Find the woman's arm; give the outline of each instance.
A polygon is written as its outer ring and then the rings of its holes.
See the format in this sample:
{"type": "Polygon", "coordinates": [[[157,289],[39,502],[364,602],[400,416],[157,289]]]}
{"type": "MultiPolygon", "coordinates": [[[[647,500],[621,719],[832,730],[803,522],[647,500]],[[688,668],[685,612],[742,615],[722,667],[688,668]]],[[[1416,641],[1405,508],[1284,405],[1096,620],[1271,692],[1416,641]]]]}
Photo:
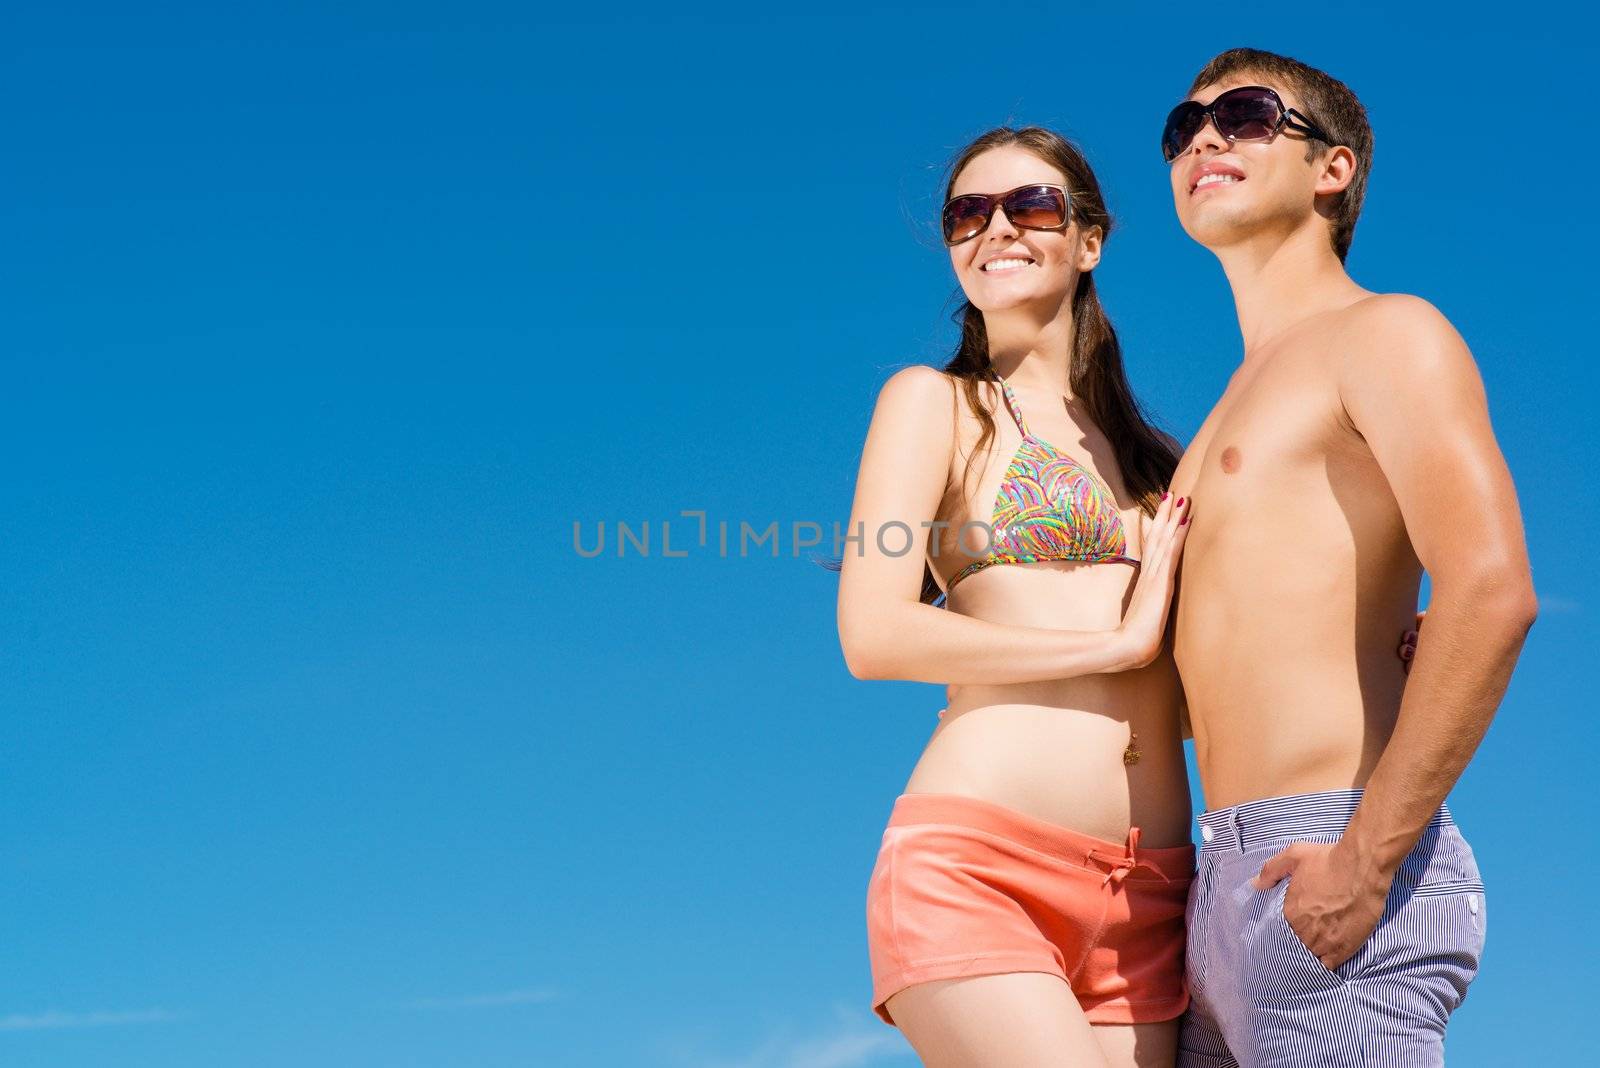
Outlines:
{"type": "Polygon", "coordinates": [[[1188,527],[1180,526],[1183,511],[1166,500],[1157,518],[1134,596],[1121,627],[1104,631],[1073,631],[997,624],[922,604],[920,596],[930,525],[944,495],[955,442],[955,427],[943,414],[951,408],[951,379],[935,369],[918,365],[897,371],[881,389],[864,447],[847,534],[860,540],[845,543],[837,616],[842,649],[851,674],[863,679],[894,679],[935,683],[1020,683],[1131,669],[1148,664],[1158,653],[1170,601],[1172,569],[1188,527]]]}

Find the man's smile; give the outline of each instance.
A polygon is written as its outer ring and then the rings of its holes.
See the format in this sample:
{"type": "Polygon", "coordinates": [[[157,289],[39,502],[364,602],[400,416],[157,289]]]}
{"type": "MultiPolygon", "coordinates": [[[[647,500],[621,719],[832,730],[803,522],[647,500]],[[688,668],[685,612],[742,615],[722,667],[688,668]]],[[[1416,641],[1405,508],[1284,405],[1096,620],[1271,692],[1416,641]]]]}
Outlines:
{"type": "Polygon", "coordinates": [[[1236,166],[1218,161],[1211,161],[1196,168],[1189,176],[1189,192],[1191,196],[1200,190],[1222,185],[1239,183],[1245,180],[1243,172],[1236,166]]]}

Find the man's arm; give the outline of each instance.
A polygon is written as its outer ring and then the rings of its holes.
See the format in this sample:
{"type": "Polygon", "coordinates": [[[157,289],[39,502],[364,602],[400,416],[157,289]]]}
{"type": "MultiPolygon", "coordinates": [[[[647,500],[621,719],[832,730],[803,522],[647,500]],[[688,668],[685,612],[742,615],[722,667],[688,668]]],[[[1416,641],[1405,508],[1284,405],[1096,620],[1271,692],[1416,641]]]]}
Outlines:
{"type": "Polygon", "coordinates": [[[1357,858],[1391,877],[1469,762],[1499,705],[1537,609],[1520,513],[1511,476],[1492,432],[1483,386],[1472,356],[1456,331],[1432,306],[1416,298],[1388,295],[1373,299],[1361,333],[1372,344],[1355,346],[1340,389],[1350,420],[1366,440],[1395,495],[1414,548],[1431,581],[1427,644],[1418,644],[1392,737],[1375,769],[1345,836],[1357,858]]]}
{"type": "Polygon", "coordinates": [[[1338,845],[1307,869],[1298,870],[1300,860],[1316,855],[1305,847],[1292,847],[1262,870],[1261,882],[1272,883],[1293,871],[1299,883],[1295,928],[1329,968],[1348,959],[1376,927],[1392,877],[1475,752],[1496,710],[1537,610],[1520,514],[1510,474],[1492,432],[1482,382],[1469,350],[1451,325],[1425,300],[1399,295],[1371,297],[1357,310],[1339,390],[1351,424],[1365,439],[1395,496],[1415,551],[1431,579],[1427,642],[1417,645],[1393,734],[1366,785],[1362,801],[1338,845]]]}

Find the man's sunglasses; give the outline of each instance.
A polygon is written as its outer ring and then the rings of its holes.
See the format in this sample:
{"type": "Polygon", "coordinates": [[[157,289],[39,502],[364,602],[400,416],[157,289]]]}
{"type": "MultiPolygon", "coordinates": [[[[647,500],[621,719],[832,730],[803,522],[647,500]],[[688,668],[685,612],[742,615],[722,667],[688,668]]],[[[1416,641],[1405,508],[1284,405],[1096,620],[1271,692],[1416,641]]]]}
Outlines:
{"type": "Polygon", "coordinates": [[[1230,142],[1270,140],[1286,127],[1331,144],[1333,140],[1301,112],[1287,107],[1273,89],[1263,86],[1245,86],[1219,94],[1208,106],[1194,101],[1185,101],[1176,106],[1167,117],[1161,141],[1164,158],[1169,164],[1185,152],[1209,119],[1214,123],[1220,135],[1230,142]]]}
{"type": "Polygon", "coordinates": [[[1071,221],[1070,198],[1065,187],[1049,184],[1034,184],[1019,187],[996,195],[968,194],[951,198],[944,206],[941,215],[944,240],[949,247],[978,236],[986,230],[997,207],[1001,209],[1014,226],[1023,229],[1050,231],[1065,230],[1071,221]]]}

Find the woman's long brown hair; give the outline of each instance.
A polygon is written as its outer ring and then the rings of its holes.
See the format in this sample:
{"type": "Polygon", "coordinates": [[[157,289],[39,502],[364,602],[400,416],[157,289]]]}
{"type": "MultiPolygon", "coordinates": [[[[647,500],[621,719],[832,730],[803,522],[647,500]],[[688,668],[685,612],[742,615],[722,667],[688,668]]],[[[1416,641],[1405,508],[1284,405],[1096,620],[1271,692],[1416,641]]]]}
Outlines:
{"type": "MultiPolygon", "coordinates": [[[[1177,465],[1178,456],[1146,418],[1126,379],[1119,341],[1098,297],[1091,272],[1081,273],[1073,297],[1073,350],[1069,374],[1070,389],[1110,444],[1125,487],[1146,514],[1153,515],[1177,465]]],[[[1082,153],[1067,139],[1045,127],[1028,126],[1020,128],[998,127],[977,137],[954,158],[948,168],[943,200],[948,201],[956,179],[971,160],[990,149],[1014,145],[1026,149],[1063,172],[1070,190],[1072,215],[1081,227],[1099,226],[1104,243],[1114,226],[1096,177],[1082,153]]],[[[983,429],[966,465],[969,474],[974,457],[986,452],[996,435],[993,413],[980,396],[982,382],[998,383],[999,376],[992,366],[982,312],[965,298],[953,317],[961,331],[956,350],[941,370],[958,380],[968,406],[983,429]]],[[[935,604],[943,594],[926,560],[920,601],[935,604]]]]}

